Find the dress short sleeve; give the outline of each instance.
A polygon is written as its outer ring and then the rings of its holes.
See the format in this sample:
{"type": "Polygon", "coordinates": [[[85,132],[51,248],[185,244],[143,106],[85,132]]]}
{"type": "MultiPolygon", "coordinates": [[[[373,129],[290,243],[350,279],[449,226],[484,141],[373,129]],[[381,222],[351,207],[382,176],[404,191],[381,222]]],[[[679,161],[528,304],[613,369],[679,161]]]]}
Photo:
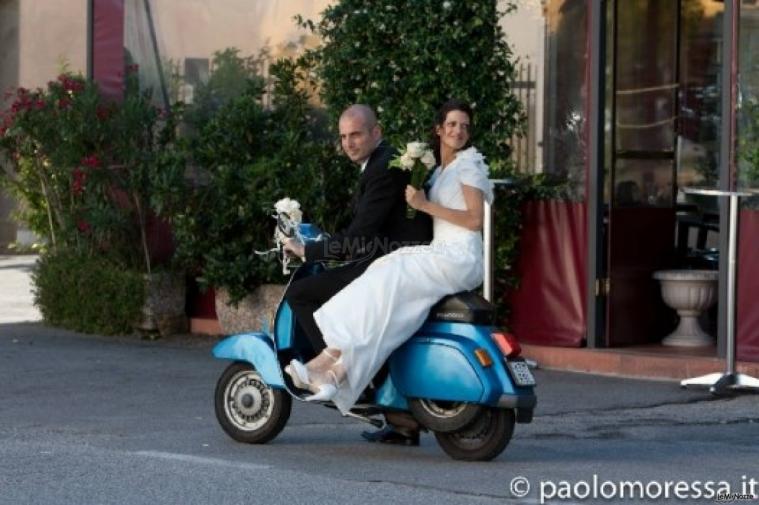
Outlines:
{"type": "Polygon", "coordinates": [[[485,200],[491,205],[494,199],[493,188],[493,183],[488,179],[489,169],[484,160],[484,156],[473,147],[458,153],[456,161],[458,165],[457,171],[460,183],[469,186],[482,190],[485,200]]]}

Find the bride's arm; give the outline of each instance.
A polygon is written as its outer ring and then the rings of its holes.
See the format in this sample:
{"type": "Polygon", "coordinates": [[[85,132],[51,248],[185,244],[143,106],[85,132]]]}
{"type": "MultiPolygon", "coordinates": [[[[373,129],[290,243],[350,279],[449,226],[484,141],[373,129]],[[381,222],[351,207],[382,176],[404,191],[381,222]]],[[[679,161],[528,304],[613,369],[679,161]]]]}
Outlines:
{"type": "Polygon", "coordinates": [[[483,221],[483,193],[480,189],[463,184],[461,185],[467,209],[463,210],[452,209],[429,201],[425,196],[424,191],[416,189],[409,185],[406,189],[406,199],[408,204],[412,207],[428,214],[434,217],[440,218],[462,227],[472,230],[477,231],[482,229],[483,221]]]}

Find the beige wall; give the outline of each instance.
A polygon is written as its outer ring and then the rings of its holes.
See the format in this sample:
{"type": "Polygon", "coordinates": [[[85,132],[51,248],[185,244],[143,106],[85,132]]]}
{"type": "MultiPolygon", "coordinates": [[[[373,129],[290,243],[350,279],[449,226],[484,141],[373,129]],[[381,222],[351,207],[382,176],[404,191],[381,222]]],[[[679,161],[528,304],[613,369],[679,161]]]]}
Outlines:
{"type": "Polygon", "coordinates": [[[519,65],[524,73],[521,80],[527,80],[527,65],[531,72],[530,80],[535,84],[528,101],[526,89],[517,91],[518,96],[522,99],[528,114],[527,137],[520,140],[523,154],[526,149],[529,155],[524,154],[518,165],[520,169],[535,172],[541,172],[543,168],[542,153],[542,142],[544,111],[544,85],[545,31],[544,0],[514,0],[517,7],[515,11],[502,18],[501,22],[506,38],[514,53],[519,59],[519,65]]]}
{"type": "MultiPolygon", "coordinates": [[[[273,58],[292,55],[292,48],[284,48],[287,43],[296,42],[310,33],[298,28],[293,18],[298,13],[306,19],[318,20],[320,14],[331,2],[327,0],[163,0],[150,2],[151,12],[164,78],[168,73],[181,79],[168,82],[170,100],[179,99],[191,103],[193,99],[193,88],[190,82],[183,80],[186,59],[212,60],[214,52],[230,48],[237,48],[242,56],[257,56],[262,48],[268,47],[273,58]]],[[[141,85],[153,89],[156,99],[161,88],[161,72],[155,57],[155,50],[151,36],[149,17],[142,0],[125,0],[125,44],[132,62],[139,64],[141,85]]],[[[309,46],[315,45],[316,38],[312,36],[303,41],[309,46]]]]}
{"type": "MultiPolygon", "coordinates": [[[[67,62],[71,71],[86,73],[86,0],[0,0],[0,101],[6,90],[12,87],[22,86],[27,88],[42,87],[50,80],[54,79],[61,69],[62,63],[67,62]]],[[[9,218],[13,208],[12,199],[0,193],[0,252],[10,243],[17,241],[17,225],[9,218]]],[[[25,236],[33,240],[29,234],[21,233],[18,240],[25,236]]],[[[8,105],[0,104],[3,109],[8,105]]]]}
{"type": "Polygon", "coordinates": [[[57,75],[63,62],[67,61],[72,72],[86,72],[86,46],[87,0],[20,0],[20,16],[19,59],[20,63],[19,84],[26,87],[42,86],[57,75]]]}
{"type": "Polygon", "coordinates": [[[222,2],[218,0],[163,0],[152,4],[162,49],[168,58],[191,57],[210,57],[214,51],[228,47],[237,47],[245,54],[254,54],[268,42],[273,47],[283,42],[295,40],[305,32],[298,30],[293,18],[297,13],[308,19],[315,19],[331,2],[327,0],[226,0],[222,2]]]}

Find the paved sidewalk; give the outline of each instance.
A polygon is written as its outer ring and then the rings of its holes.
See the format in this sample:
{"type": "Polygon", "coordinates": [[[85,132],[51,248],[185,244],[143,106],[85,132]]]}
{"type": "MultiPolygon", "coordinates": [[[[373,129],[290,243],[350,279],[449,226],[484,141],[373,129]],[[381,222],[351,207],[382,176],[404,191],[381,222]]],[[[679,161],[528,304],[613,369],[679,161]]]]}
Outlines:
{"type": "Polygon", "coordinates": [[[7,323],[37,321],[41,320],[41,315],[33,303],[32,284],[30,275],[38,256],[26,255],[0,255],[0,324],[7,323]]]}

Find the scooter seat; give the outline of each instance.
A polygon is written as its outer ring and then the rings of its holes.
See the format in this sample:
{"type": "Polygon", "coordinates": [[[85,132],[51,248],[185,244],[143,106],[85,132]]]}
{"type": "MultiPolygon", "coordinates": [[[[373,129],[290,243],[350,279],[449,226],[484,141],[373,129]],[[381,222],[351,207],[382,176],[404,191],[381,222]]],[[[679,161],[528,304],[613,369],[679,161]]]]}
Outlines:
{"type": "Polygon", "coordinates": [[[431,309],[428,317],[427,322],[458,322],[479,325],[491,325],[494,323],[495,311],[495,306],[486,300],[480,295],[473,291],[463,291],[443,298],[435,305],[431,309]]]}

